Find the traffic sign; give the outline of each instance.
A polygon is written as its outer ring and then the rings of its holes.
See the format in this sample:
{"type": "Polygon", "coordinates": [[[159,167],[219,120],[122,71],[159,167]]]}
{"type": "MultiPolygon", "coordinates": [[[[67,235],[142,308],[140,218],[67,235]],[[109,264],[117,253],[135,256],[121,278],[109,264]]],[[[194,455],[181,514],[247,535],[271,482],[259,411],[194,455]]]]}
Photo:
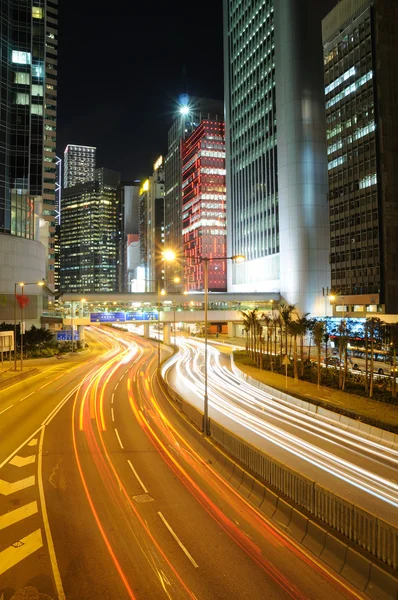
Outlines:
{"type": "MultiPolygon", "coordinates": [[[[57,341],[72,341],[72,331],[70,330],[61,330],[63,331],[58,331],[56,337],[57,341]]],[[[75,341],[79,341],[80,337],[79,336],[79,331],[77,330],[78,331],[74,331],[73,340],[75,341]]]]}
{"type": "Polygon", "coordinates": [[[282,365],[289,366],[290,366],[291,362],[288,356],[286,354],[282,362],[282,365]]]}

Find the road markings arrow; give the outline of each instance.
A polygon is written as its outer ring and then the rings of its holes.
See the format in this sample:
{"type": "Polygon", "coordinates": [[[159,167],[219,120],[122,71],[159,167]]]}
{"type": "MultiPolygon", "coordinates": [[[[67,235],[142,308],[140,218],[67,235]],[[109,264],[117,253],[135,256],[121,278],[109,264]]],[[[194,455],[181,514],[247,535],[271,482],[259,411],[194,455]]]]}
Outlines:
{"type": "Polygon", "coordinates": [[[36,438],[32,439],[28,444],[28,446],[36,446],[38,442],[38,439],[36,438]]]}
{"type": "Polygon", "coordinates": [[[9,495],[13,493],[34,485],[35,483],[35,477],[33,474],[32,476],[10,483],[6,481],[0,479],[0,494],[5,495],[9,495]]]}
{"type": "Polygon", "coordinates": [[[11,459],[9,464],[11,464],[17,467],[21,467],[34,463],[36,459],[36,456],[34,455],[23,457],[16,455],[11,459]]]}
{"type": "Polygon", "coordinates": [[[34,501],[0,516],[0,530],[1,530],[22,520],[38,512],[38,508],[36,500],[34,501]]]}
{"type": "Polygon", "coordinates": [[[23,560],[24,559],[43,546],[41,530],[39,529],[20,540],[13,545],[0,552],[0,575],[23,560]]]}

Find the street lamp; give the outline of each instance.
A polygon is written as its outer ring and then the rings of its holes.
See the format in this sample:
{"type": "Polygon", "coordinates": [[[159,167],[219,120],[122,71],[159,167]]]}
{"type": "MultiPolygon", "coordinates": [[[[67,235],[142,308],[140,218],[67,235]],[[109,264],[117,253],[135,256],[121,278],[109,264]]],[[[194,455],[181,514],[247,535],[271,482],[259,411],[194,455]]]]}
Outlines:
{"type": "MultiPolygon", "coordinates": [[[[21,286],[21,295],[23,295],[23,288],[28,285],[37,285],[42,288],[45,284],[45,280],[37,282],[28,282],[30,283],[23,282],[15,283],[14,286],[14,369],[16,372],[17,368],[16,363],[17,363],[16,354],[17,349],[16,340],[17,316],[17,286],[21,286]]],[[[23,369],[23,326],[24,328],[23,319],[23,309],[24,305],[22,300],[20,304],[21,312],[21,324],[20,328],[21,348],[21,372],[23,369]]]]}
{"type": "Polygon", "coordinates": [[[204,364],[205,368],[204,379],[205,379],[204,386],[204,435],[207,436],[210,434],[209,428],[208,409],[208,368],[207,364],[208,336],[208,265],[209,261],[231,260],[236,263],[244,262],[246,259],[244,255],[234,255],[229,257],[199,257],[199,259],[204,265],[204,288],[205,296],[204,301],[205,305],[204,308],[205,330],[205,341],[204,364]]]}
{"type": "MultiPolygon", "coordinates": [[[[166,290],[161,288],[162,279],[157,279],[157,299],[158,321],[158,368],[160,368],[161,357],[160,346],[160,296],[166,294],[166,290]]],[[[166,250],[162,252],[162,256],[163,260],[168,262],[172,262],[176,259],[176,255],[174,251],[170,249],[166,249],[166,250]]]]}

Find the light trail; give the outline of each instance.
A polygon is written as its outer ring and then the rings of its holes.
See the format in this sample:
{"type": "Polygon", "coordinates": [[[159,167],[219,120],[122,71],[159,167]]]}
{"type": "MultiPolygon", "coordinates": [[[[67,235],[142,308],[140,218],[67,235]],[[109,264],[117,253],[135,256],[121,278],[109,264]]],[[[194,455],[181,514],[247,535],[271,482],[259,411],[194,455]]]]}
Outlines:
{"type": "MultiPolygon", "coordinates": [[[[221,364],[219,351],[210,346],[208,350],[209,358],[208,370],[209,404],[218,411],[255,434],[339,479],[344,481],[393,506],[398,508],[398,485],[392,480],[378,475],[375,466],[379,461],[390,469],[396,469],[398,465],[398,450],[368,437],[362,433],[343,428],[325,416],[313,415],[303,408],[296,407],[240,380],[234,374],[221,364]],[[352,456],[369,458],[370,468],[363,468],[351,460],[345,460],[334,453],[323,449],[321,445],[325,441],[338,449],[350,450],[352,456]],[[306,440],[307,436],[311,436],[311,443],[306,440]],[[293,428],[294,433],[289,433],[288,428],[293,428]],[[268,421],[270,417],[277,425],[268,421]]],[[[186,386],[202,400],[204,391],[203,362],[203,343],[194,340],[180,341],[180,356],[173,358],[179,381],[183,381],[186,386]]]]}

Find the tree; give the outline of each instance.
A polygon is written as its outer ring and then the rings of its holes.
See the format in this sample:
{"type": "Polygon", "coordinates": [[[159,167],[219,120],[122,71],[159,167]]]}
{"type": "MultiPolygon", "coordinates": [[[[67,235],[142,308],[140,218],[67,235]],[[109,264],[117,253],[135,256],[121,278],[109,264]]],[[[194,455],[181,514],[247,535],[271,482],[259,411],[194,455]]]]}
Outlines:
{"type": "Polygon", "coordinates": [[[326,324],[322,321],[316,321],[313,328],[313,336],[314,342],[317,348],[317,385],[319,389],[321,380],[321,346],[325,336],[326,324]]]}
{"type": "Polygon", "coordinates": [[[398,323],[390,323],[392,324],[382,323],[384,343],[388,344],[391,358],[391,384],[392,398],[396,400],[397,394],[397,383],[396,379],[397,375],[397,359],[398,337],[398,323]]]}
{"type": "Polygon", "coordinates": [[[245,330],[247,334],[247,340],[248,350],[249,354],[253,360],[255,359],[256,349],[256,345],[257,325],[258,321],[257,308],[247,312],[243,311],[240,311],[243,317],[243,325],[245,330]]]}
{"type": "Polygon", "coordinates": [[[298,321],[288,320],[287,327],[293,341],[293,355],[294,373],[294,377],[295,381],[298,381],[298,372],[297,349],[297,337],[300,333],[301,329],[300,325],[298,321]]]}
{"type": "Polygon", "coordinates": [[[300,368],[301,376],[304,377],[304,337],[307,333],[309,331],[310,321],[308,318],[309,313],[307,313],[301,317],[298,317],[297,322],[296,320],[297,325],[298,335],[300,338],[300,362],[301,360],[300,368]]]}
{"type": "MultiPolygon", "coordinates": [[[[288,353],[288,340],[289,324],[292,319],[292,315],[295,310],[295,305],[288,305],[282,302],[281,301],[279,308],[279,312],[284,329],[285,344],[284,348],[286,356],[288,353]]],[[[282,356],[283,349],[281,353],[282,356]]],[[[281,344],[281,350],[282,346],[281,344]]]]}
{"type": "Polygon", "coordinates": [[[374,372],[374,349],[375,343],[379,342],[381,338],[381,322],[379,318],[375,317],[367,317],[366,321],[368,325],[368,329],[370,341],[370,370],[369,393],[369,397],[372,398],[373,396],[374,372]]]}
{"type": "Polygon", "coordinates": [[[324,332],[323,341],[325,345],[325,364],[327,364],[328,354],[328,344],[330,340],[330,334],[331,328],[330,321],[330,317],[326,317],[323,322],[324,322],[325,327],[324,328],[324,332]]]}

